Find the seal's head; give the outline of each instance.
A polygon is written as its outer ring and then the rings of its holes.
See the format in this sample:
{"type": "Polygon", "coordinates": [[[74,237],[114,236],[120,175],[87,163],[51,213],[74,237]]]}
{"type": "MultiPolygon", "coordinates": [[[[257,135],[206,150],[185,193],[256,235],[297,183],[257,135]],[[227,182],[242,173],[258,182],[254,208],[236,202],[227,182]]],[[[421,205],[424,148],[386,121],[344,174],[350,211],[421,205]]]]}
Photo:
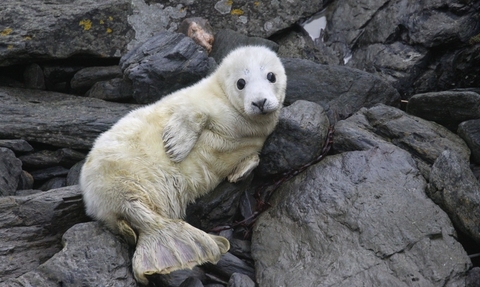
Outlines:
{"type": "Polygon", "coordinates": [[[270,114],[277,111],[281,108],[285,98],[286,82],[287,81],[284,67],[281,62],[276,53],[265,47],[257,46],[245,46],[234,50],[227,55],[221,63],[216,72],[220,78],[220,83],[226,95],[235,108],[249,117],[253,117],[270,114]]]}

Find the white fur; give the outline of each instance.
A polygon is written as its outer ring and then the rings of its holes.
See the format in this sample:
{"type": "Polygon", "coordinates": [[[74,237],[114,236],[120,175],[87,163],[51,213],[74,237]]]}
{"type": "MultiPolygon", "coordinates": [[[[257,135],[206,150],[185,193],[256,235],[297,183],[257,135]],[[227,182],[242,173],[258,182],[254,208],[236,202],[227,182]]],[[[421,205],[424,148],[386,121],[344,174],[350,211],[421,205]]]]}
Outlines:
{"type": "Polygon", "coordinates": [[[273,130],[277,122],[279,111],[285,98],[286,78],[284,68],[275,53],[263,47],[242,47],[228,55],[213,74],[190,87],[178,91],[148,106],[132,111],[97,139],[83,167],[80,180],[87,212],[91,216],[106,223],[112,230],[122,233],[131,243],[138,243],[133,262],[135,277],[142,283],[148,282],[144,275],[155,273],[167,273],[177,269],[188,268],[206,261],[216,263],[229,247],[228,241],[222,237],[209,235],[180,220],[184,217],[187,204],[216,187],[225,177],[234,182],[246,177],[259,163],[258,154],[266,138],[273,130]],[[242,77],[246,83],[244,90],[238,90],[236,83],[242,77]],[[266,99],[263,111],[251,103],[266,99]],[[266,75],[272,71],[276,77],[276,83],[269,82],[266,75]]]}

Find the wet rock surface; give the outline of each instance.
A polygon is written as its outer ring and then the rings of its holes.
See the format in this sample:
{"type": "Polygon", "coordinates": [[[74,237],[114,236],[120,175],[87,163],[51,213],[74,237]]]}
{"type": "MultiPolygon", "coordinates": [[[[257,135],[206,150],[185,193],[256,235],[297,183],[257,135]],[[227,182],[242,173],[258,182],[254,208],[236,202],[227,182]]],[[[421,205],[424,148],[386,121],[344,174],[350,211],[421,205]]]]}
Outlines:
{"type": "Polygon", "coordinates": [[[480,123],[479,102],[480,33],[478,1],[427,1],[412,3],[378,0],[360,3],[350,0],[320,1],[168,1],[146,0],[118,1],[6,1],[0,10],[0,95],[0,286],[138,286],[131,273],[131,258],[134,247],[85,215],[77,179],[84,160],[96,137],[133,109],[155,101],[208,75],[228,52],[238,46],[247,44],[264,45],[279,53],[288,75],[287,98],[277,129],[267,141],[262,152],[260,165],[249,178],[236,184],[224,183],[188,207],[186,221],[206,231],[227,237],[232,247],[217,265],[207,264],[165,275],[150,275],[150,286],[478,286],[479,270],[480,123]],[[208,46],[192,33],[176,34],[185,18],[195,19],[208,30],[208,46]],[[327,24],[318,39],[311,39],[302,28],[312,14],[325,17],[327,24]],[[318,157],[332,127],[335,131],[332,148],[323,160],[309,167],[310,161],[318,157]],[[309,166],[302,174],[294,170],[309,166]],[[296,176],[285,182],[287,174],[296,176]]]}

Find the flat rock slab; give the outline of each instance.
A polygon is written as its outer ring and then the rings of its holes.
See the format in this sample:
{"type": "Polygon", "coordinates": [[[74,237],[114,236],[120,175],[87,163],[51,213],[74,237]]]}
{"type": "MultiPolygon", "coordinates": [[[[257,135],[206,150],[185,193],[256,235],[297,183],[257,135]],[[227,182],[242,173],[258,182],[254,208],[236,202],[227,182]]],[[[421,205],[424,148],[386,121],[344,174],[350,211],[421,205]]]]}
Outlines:
{"type": "Polygon", "coordinates": [[[389,83],[379,77],[357,69],[343,66],[334,66],[318,64],[308,60],[289,58],[285,58],[281,60],[285,67],[288,81],[286,95],[286,102],[291,103],[300,99],[314,102],[323,106],[329,115],[331,121],[346,118],[363,107],[369,107],[381,103],[393,106],[399,106],[400,102],[400,94],[389,83]]]}
{"type": "Polygon", "coordinates": [[[274,197],[274,206],[260,217],[255,225],[252,241],[252,255],[256,262],[256,278],[259,286],[454,286],[464,286],[466,273],[471,264],[466,253],[454,237],[455,231],[447,215],[425,195],[426,182],[408,153],[394,146],[385,146],[364,151],[348,152],[328,157],[323,161],[307,170],[282,187],[274,197]]]}
{"type": "Polygon", "coordinates": [[[444,150],[452,150],[458,153],[467,161],[470,156],[470,151],[464,141],[458,136],[444,127],[434,122],[428,121],[406,113],[396,108],[380,104],[368,109],[364,108],[346,120],[339,121],[335,127],[334,149],[339,152],[358,150],[364,150],[381,145],[387,144],[393,144],[409,152],[417,162],[423,174],[427,179],[431,166],[444,150]]]}
{"type": "Polygon", "coordinates": [[[0,236],[2,243],[0,249],[0,282],[20,276],[34,269],[61,250],[61,237],[65,231],[76,223],[83,222],[88,220],[85,214],[79,186],[72,186],[45,192],[41,192],[25,196],[16,196],[0,197],[0,236]]]}
{"type": "Polygon", "coordinates": [[[0,87],[0,138],[21,138],[30,142],[44,143],[59,147],[89,150],[97,136],[108,129],[119,119],[139,105],[134,105],[106,102],[102,100],[72,96],[59,93],[0,87]]]}
{"type": "Polygon", "coordinates": [[[480,94],[470,91],[445,91],[441,92],[434,92],[418,94],[415,95],[410,98],[407,105],[407,111],[408,113],[425,119],[433,121],[446,126],[451,127],[455,130],[459,123],[468,120],[480,118],[480,94]]]}
{"type": "Polygon", "coordinates": [[[128,246],[117,237],[110,232],[97,222],[89,222],[75,225],[64,234],[62,241],[64,248],[35,270],[29,272],[18,278],[6,281],[7,286],[45,286],[43,287],[72,286],[138,286],[135,281],[131,272],[131,263],[128,246]]]}
{"type": "Polygon", "coordinates": [[[76,54],[87,54],[100,57],[119,57],[126,52],[126,47],[134,35],[134,31],[128,22],[129,1],[123,0],[117,1],[111,0],[97,1],[93,0],[55,1],[42,1],[38,0],[26,1],[4,0],[0,12],[2,23],[0,34],[1,43],[0,48],[0,66],[4,66],[31,61],[33,59],[50,59],[67,58],[76,54]]]}

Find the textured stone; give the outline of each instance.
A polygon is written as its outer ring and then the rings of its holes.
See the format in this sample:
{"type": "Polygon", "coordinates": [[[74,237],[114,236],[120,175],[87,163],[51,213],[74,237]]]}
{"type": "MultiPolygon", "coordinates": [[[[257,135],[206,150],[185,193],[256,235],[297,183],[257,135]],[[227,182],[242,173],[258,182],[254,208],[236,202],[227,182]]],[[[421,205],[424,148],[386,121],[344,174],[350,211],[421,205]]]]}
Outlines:
{"type": "Polygon", "coordinates": [[[280,113],[279,122],[275,130],[268,138],[260,154],[261,160],[259,165],[255,172],[261,176],[273,175],[285,172],[289,170],[296,169],[312,161],[320,154],[325,141],[330,123],[321,105],[311,102],[300,100],[289,106],[283,108],[280,113]]]}
{"type": "Polygon", "coordinates": [[[125,75],[132,81],[133,93],[133,98],[139,103],[151,103],[156,101],[166,95],[198,81],[208,73],[209,69],[209,63],[206,51],[195,43],[192,39],[182,34],[167,32],[162,32],[153,37],[146,42],[132,50],[121,58],[120,65],[125,75]]]}
{"type": "Polygon", "coordinates": [[[471,150],[472,160],[478,164],[480,164],[480,118],[475,120],[465,121],[459,125],[457,133],[466,143],[471,150]]]}
{"type": "Polygon", "coordinates": [[[77,97],[51,92],[37,91],[0,87],[0,132],[0,138],[21,138],[29,141],[49,144],[59,147],[65,147],[77,149],[89,149],[98,135],[112,126],[115,122],[137,106],[115,103],[111,103],[96,99],[77,97]]]}
{"type": "Polygon", "coordinates": [[[364,151],[348,152],[328,157],[284,185],[274,196],[273,207],[261,215],[254,227],[252,242],[252,255],[255,259],[256,277],[259,286],[424,286],[464,286],[466,273],[470,266],[470,260],[460,244],[454,239],[455,231],[447,215],[424,194],[426,183],[409,154],[391,145],[364,151]]]}
{"type": "Polygon", "coordinates": [[[15,155],[10,149],[0,147],[0,196],[14,195],[14,194],[17,189],[18,184],[22,170],[22,163],[15,155]]]}
{"type": "Polygon", "coordinates": [[[447,212],[454,223],[456,227],[480,244],[480,183],[473,174],[469,166],[469,162],[463,157],[450,150],[445,150],[438,158],[433,165],[427,191],[429,196],[447,212]]]}
{"type": "Polygon", "coordinates": [[[105,81],[113,79],[122,77],[122,72],[119,66],[106,66],[104,67],[90,67],[84,68],[75,73],[71,81],[72,92],[78,94],[82,95],[95,85],[94,84],[101,81],[105,81]]]}

